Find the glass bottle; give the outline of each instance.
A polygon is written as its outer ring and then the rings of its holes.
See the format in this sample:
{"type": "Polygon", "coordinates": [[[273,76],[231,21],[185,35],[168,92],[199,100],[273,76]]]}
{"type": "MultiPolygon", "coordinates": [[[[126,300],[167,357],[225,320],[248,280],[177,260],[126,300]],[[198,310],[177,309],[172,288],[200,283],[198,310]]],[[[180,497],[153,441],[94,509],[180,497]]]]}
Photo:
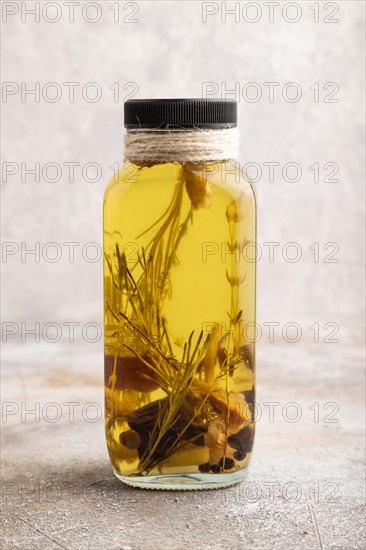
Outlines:
{"type": "Polygon", "coordinates": [[[109,183],[104,197],[104,293],[105,315],[105,423],[107,446],[115,475],[124,482],[137,487],[164,489],[195,489],[227,486],[240,481],[246,473],[252,450],[254,434],[253,410],[255,395],[255,282],[256,202],[253,187],[235,158],[238,140],[236,125],[236,103],[231,100],[131,100],[125,103],[125,162],[109,183]]]}

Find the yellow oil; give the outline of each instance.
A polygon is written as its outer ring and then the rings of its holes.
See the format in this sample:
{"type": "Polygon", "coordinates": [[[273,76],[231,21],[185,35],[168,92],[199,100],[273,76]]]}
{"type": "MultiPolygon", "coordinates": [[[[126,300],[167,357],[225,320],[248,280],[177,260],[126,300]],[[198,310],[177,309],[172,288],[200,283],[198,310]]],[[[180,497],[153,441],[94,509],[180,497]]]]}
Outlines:
{"type": "Polygon", "coordinates": [[[126,163],[109,183],[104,202],[105,376],[106,439],[112,465],[119,476],[140,476],[197,473],[222,475],[246,468],[250,459],[254,434],[253,412],[255,377],[255,275],[256,205],[252,187],[237,163],[222,162],[196,165],[174,163],[138,166],[126,163]]]}

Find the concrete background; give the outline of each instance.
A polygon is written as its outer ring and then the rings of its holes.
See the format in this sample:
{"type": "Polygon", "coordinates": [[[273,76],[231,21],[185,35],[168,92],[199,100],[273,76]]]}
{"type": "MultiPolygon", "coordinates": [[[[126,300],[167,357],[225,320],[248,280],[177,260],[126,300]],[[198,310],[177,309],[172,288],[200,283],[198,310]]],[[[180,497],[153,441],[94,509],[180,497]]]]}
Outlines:
{"type": "Polygon", "coordinates": [[[364,296],[364,2],[358,1],[319,2],[319,23],[315,22],[314,2],[299,1],[287,9],[283,1],[274,11],[274,22],[269,22],[269,7],[257,1],[251,9],[241,2],[238,16],[226,15],[221,2],[169,1],[101,2],[88,8],[83,0],[74,9],[74,21],[70,23],[70,8],[60,1],[58,10],[42,1],[39,22],[27,10],[34,8],[34,2],[2,2],[2,240],[3,402],[4,470],[5,548],[175,548],[363,548],[362,497],[363,472],[364,296]],[[258,426],[257,449],[253,460],[252,479],[263,491],[253,505],[243,496],[226,504],[225,492],[205,494],[144,493],[124,488],[113,479],[103,441],[102,419],[95,423],[83,419],[82,406],[90,401],[102,405],[102,341],[87,324],[102,325],[102,261],[91,261],[101,243],[101,211],[104,189],[122,155],[123,100],[129,97],[201,97],[204,91],[238,98],[242,164],[257,163],[263,172],[256,186],[259,199],[259,240],[263,253],[258,265],[258,320],[264,332],[258,346],[258,402],[279,401],[281,411],[288,401],[301,404],[304,424],[283,422],[283,414],[258,426]],[[74,483],[81,498],[22,499],[21,486],[38,482],[44,487],[54,482],[60,489],[74,483]],[[297,322],[302,329],[301,339],[293,344],[281,333],[287,323],[297,322]],[[54,424],[41,411],[49,401],[61,405],[62,417],[54,424]],[[283,489],[288,481],[300,484],[304,500],[285,499],[283,489]],[[289,242],[296,242],[302,256],[296,264],[283,259],[289,242]],[[273,500],[263,489],[264,480],[280,483],[281,495],[273,500]],[[79,401],[76,422],[70,424],[64,402],[79,401]],[[325,422],[327,402],[338,404],[337,423],[325,422]],[[39,423],[30,415],[22,418],[22,407],[34,408],[40,403],[39,423]],[[281,172],[291,162],[302,172],[299,181],[289,181],[295,172],[281,172]],[[328,503],[329,483],[338,484],[337,501],[328,503]],[[319,484],[322,499],[312,504],[310,486],[319,484]],[[265,323],[276,322],[275,343],[270,343],[265,323]],[[97,483],[103,493],[83,495],[84,488],[97,483]],[[273,263],[268,259],[268,242],[278,243],[273,263]],[[40,181],[25,171],[40,162],[40,181]],[[312,403],[319,402],[321,422],[314,422],[312,403]],[[39,85],[39,101],[23,92],[39,85]],[[267,163],[279,163],[271,183],[267,163]],[[99,172],[86,172],[82,170],[89,163],[97,163],[99,172]],[[47,244],[57,243],[60,261],[50,262],[56,250],[47,244]],[[69,242],[76,243],[74,262],[69,258],[69,242]],[[70,82],[76,83],[74,102],[69,101],[70,82]],[[319,243],[319,262],[314,261],[313,243],[319,243]],[[69,176],[69,163],[76,163],[74,182],[69,176]],[[319,323],[319,343],[314,341],[314,323],[319,323]],[[270,82],[275,83],[273,102],[268,99],[270,82]],[[315,162],[320,164],[319,183],[314,179],[315,162]],[[75,323],[74,342],[70,341],[69,323],[75,323]],[[59,101],[51,102],[55,91],[62,92],[59,101]],[[291,101],[296,90],[302,93],[298,102],[291,101]],[[262,94],[256,103],[251,100],[256,90],[262,94]],[[36,256],[24,252],[40,246],[36,256]],[[48,163],[58,163],[60,172],[55,171],[48,163]],[[203,22],[205,10],[215,11],[203,22]],[[96,88],[102,97],[92,102],[96,88]],[[169,530],[174,522],[177,528],[173,537],[169,530]],[[37,335],[25,334],[35,326],[37,335]]]}

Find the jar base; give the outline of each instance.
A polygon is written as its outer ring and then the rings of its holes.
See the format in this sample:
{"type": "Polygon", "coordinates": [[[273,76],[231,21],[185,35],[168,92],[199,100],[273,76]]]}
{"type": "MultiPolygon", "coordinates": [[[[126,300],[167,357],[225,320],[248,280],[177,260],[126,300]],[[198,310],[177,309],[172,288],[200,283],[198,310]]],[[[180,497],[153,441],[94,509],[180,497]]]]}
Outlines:
{"type": "Polygon", "coordinates": [[[114,470],[116,477],[124,483],[131,486],[145,489],[166,490],[198,490],[219,489],[231,486],[243,480],[246,476],[248,472],[248,468],[244,468],[236,472],[224,474],[170,474],[164,475],[164,474],[145,476],[123,476],[114,470]]]}

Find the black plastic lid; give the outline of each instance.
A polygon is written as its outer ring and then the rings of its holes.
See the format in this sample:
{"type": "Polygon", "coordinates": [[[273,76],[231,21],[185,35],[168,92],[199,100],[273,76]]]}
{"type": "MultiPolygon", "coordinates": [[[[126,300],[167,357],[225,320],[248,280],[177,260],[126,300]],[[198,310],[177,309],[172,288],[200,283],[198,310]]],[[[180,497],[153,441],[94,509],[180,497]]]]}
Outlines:
{"type": "Polygon", "coordinates": [[[237,122],[237,103],[233,100],[211,99],[135,99],[124,102],[124,125],[127,129],[150,128],[226,128],[235,127],[237,122]]]}

